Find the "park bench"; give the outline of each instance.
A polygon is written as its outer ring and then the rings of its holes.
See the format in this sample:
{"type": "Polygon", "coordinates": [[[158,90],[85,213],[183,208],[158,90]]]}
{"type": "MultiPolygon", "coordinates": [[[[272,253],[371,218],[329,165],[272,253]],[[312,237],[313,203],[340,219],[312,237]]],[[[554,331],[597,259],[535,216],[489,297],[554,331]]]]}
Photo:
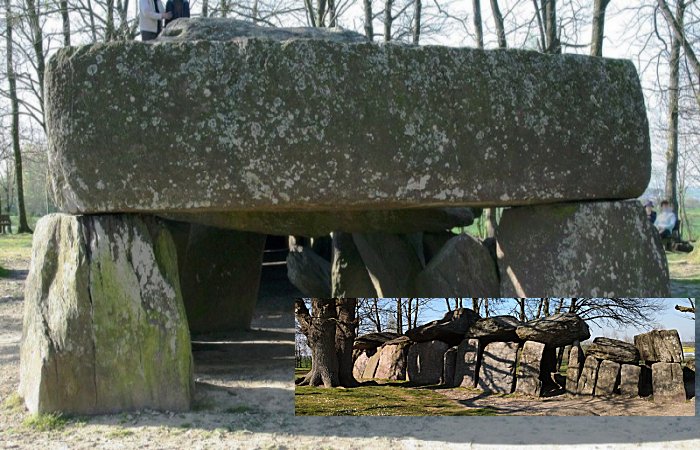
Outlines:
{"type": "Polygon", "coordinates": [[[682,234],[681,230],[682,226],[682,222],[679,218],[676,223],[669,237],[662,238],[662,242],[664,247],[667,251],[675,251],[688,253],[692,251],[694,247],[687,241],[682,240],[682,234]]]}
{"type": "Polygon", "coordinates": [[[0,233],[4,234],[8,232],[8,234],[12,232],[12,227],[10,217],[9,215],[0,215],[0,233]]]}

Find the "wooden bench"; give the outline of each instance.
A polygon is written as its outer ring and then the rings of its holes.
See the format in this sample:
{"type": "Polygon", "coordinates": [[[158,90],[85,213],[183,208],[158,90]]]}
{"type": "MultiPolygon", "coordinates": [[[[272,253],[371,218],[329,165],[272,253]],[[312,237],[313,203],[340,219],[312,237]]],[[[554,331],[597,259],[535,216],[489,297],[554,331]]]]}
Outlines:
{"type": "Polygon", "coordinates": [[[0,233],[4,234],[6,233],[11,234],[12,230],[12,227],[9,215],[0,215],[0,233]]]}

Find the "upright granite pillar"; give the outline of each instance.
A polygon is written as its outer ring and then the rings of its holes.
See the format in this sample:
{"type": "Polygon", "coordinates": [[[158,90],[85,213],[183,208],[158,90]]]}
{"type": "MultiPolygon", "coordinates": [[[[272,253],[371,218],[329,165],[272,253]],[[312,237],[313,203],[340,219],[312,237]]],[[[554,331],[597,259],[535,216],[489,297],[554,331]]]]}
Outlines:
{"type": "Polygon", "coordinates": [[[261,234],[221,229],[192,223],[190,230],[186,253],[180,262],[181,285],[191,333],[205,333],[249,328],[257,300],[261,274],[263,254],[266,236],[261,234]]]}
{"type": "Polygon", "coordinates": [[[173,411],[189,409],[193,390],[193,366],[187,321],[179,284],[175,245],[167,229],[156,219],[131,215],[75,216],[54,213],[38,221],[33,240],[32,261],[25,289],[25,310],[21,351],[19,392],[31,413],[60,412],[70,414],[99,414],[147,408],[173,411]]]}

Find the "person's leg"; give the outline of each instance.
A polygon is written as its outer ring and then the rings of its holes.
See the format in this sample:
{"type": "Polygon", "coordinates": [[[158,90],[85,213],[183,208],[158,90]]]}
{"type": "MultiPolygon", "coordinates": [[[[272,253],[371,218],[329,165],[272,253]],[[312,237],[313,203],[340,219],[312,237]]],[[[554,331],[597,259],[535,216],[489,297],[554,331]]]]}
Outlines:
{"type": "Polygon", "coordinates": [[[152,40],[156,38],[158,34],[154,32],[152,32],[141,30],[141,33],[142,41],[147,41],[152,40]]]}
{"type": "Polygon", "coordinates": [[[671,231],[666,229],[660,233],[660,237],[663,238],[667,238],[671,237],[671,231]]]}

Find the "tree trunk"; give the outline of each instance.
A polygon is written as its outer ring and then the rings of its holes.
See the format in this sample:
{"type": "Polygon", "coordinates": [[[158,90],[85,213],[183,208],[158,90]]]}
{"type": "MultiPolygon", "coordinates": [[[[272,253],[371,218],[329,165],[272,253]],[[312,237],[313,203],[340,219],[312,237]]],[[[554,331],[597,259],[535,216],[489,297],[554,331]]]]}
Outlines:
{"type": "MultiPolygon", "coordinates": [[[[678,160],[679,158],[678,151],[679,87],[679,77],[680,59],[681,39],[674,35],[671,45],[670,65],[668,119],[668,138],[666,156],[666,166],[665,197],[673,207],[675,212],[678,213],[678,160]]],[[[682,25],[685,6],[683,1],[679,1],[677,9],[676,18],[682,25]]]]}
{"type": "Polygon", "coordinates": [[[422,4],[421,0],[414,0],[414,21],[412,33],[412,43],[416,45],[420,44],[419,43],[421,30],[421,16],[422,4]]]}
{"type": "Polygon", "coordinates": [[[543,10],[545,30],[546,46],[545,53],[561,54],[561,47],[556,32],[556,0],[543,0],[543,10]]]}
{"type": "Polygon", "coordinates": [[[473,0],[472,4],[473,10],[473,22],[475,30],[476,40],[476,44],[477,48],[482,49],[484,48],[483,35],[483,28],[481,15],[481,11],[480,0],[473,0]]]}
{"type": "Polygon", "coordinates": [[[208,0],[203,0],[202,7],[202,17],[208,17],[209,12],[208,11],[208,0]]]}
{"type": "Polygon", "coordinates": [[[384,41],[388,43],[391,39],[391,31],[393,19],[392,14],[392,10],[393,0],[385,0],[384,23],[384,41]]]}
{"type": "Polygon", "coordinates": [[[498,40],[498,48],[506,48],[507,46],[504,27],[503,18],[502,14],[499,7],[497,0],[490,0],[493,15],[495,23],[498,40]]]}
{"type": "Polygon", "coordinates": [[[332,27],[336,27],[337,18],[336,17],[337,13],[336,11],[335,0],[328,0],[328,7],[329,23],[329,27],[334,28],[332,27]]]}
{"type": "Polygon", "coordinates": [[[602,52],[604,36],[605,10],[609,3],[609,0],[594,0],[594,7],[592,27],[592,33],[590,55],[595,56],[602,57],[602,52]]]}
{"type": "Polygon", "coordinates": [[[302,299],[295,299],[295,315],[300,325],[301,331],[306,337],[312,353],[312,367],[306,377],[298,383],[302,385],[323,386],[327,388],[340,385],[338,356],[336,350],[336,331],[337,313],[335,300],[321,299],[312,299],[312,315],[308,310],[302,299]]]}
{"type": "Polygon", "coordinates": [[[42,3],[36,3],[35,0],[26,0],[26,12],[32,36],[32,43],[39,87],[39,108],[42,115],[40,124],[46,134],[46,125],[44,115],[44,81],[45,59],[43,47],[43,32],[39,18],[40,12],[38,9],[42,3]]]}
{"type": "Polygon", "coordinates": [[[62,19],[62,30],[63,36],[64,46],[71,46],[70,18],[68,9],[67,0],[59,0],[59,7],[62,19]]]}
{"type": "Polygon", "coordinates": [[[357,316],[357,299],[336,299],[337,323],[335,341],[335,345],[338,363],[339,385],[346,387],[353,387],[359,385],[353,374],[353,347],[356,336],[357,316]]]}
{"type": "Polygon", "coordinates": [[[31,233],[32,231],[28,225],[25,208],[23,187],[22,158],[19,139],[19,106],[16,87],[16,75],[14,71],[13,54],[13,25],[14,19],[12,15],[10,0],[5,0],[6,12],[6,52],[7,74],[11,107],[11,132],[15,166],[15,175],[17,194],[19,221],[18,233],[31,233]]]}
{"type": "Polygon", "coordinates": [[[364,29],[366,37],[368,41],[373,41],[373,25],[372,21],[373,17],[371,0],[363,0],[364,10],[364,29]]]}

